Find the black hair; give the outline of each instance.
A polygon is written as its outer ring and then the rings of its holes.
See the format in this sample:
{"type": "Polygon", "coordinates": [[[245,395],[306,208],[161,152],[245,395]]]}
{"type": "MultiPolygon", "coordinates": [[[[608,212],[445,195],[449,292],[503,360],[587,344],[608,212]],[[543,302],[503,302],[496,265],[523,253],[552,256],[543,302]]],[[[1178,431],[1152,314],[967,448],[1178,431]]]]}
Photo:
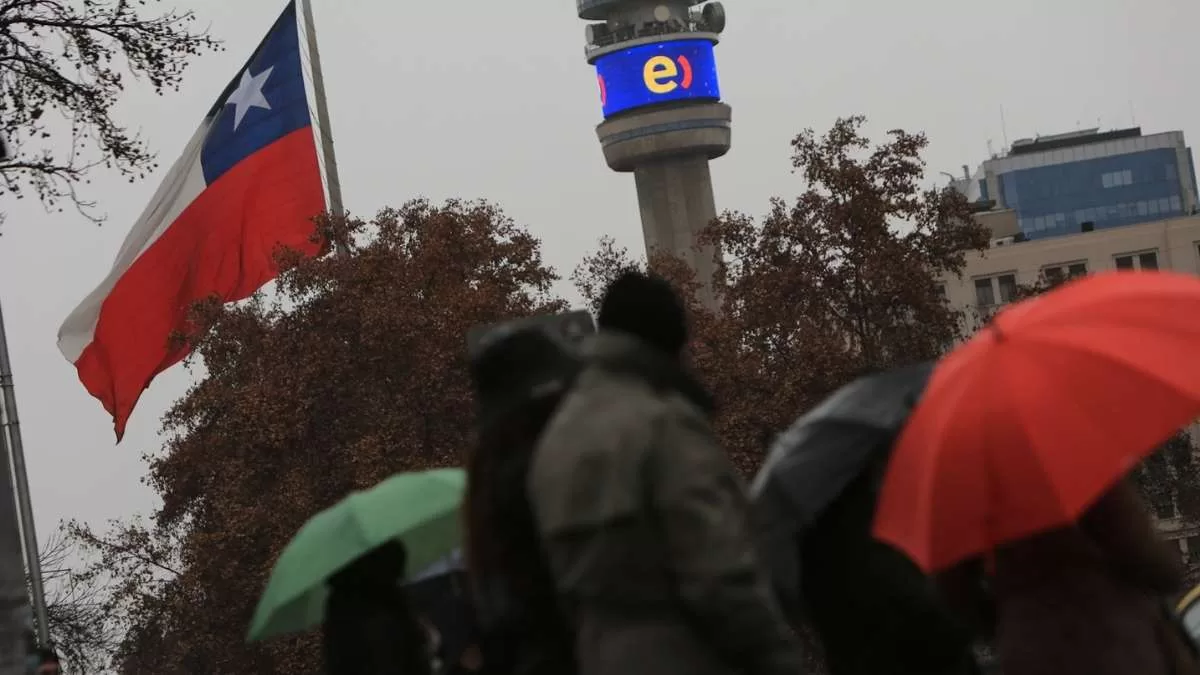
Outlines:
{"type": "Polygon", "coordinates": [[[598,318],[600,329],[622,332],[636,337],[651,346],[672,356],[681,354],[688,341],[687,314],[683,301],[671,284],[663,278],[630,270],[618,276],[608,287],[602,300],[598,318]]]}
{"type": "Polygon", "coordinates": [[[471,587],[479,615],[484,662],[502,672],[535,655],[549,660],[553,667],[549,672],[574,672],[573,635],[558,603],[556,588],[526,489],[526,480],[539,437],[556,412],[562,392],[524,401],[480,430],[479,441],[467,459],[467,489],[463,504],[464,524],[464,544],[471,587]]]}
{"type": "Polygon", "coordinates": [[[407,550],[404,545],[396,541],[388,541],[358,558],[339,570],[330,577],[328,584],[332,589],[349,590],[365,589],[369,593],[382,586],[387,586],[404,577],[407,571],[407,550]]]}
{"type": "Polygon", "coordinates": [[[473,576],[510,575],[523,577],[537,561],[529,559],[540,552],[540,540],[525,488],[526,480],[538,438],[556,410],[560,397],[549,396],[526,404],[480,434],[479,442],[468,459],[468,483],[464,503],[468,566],[473,576]]]}

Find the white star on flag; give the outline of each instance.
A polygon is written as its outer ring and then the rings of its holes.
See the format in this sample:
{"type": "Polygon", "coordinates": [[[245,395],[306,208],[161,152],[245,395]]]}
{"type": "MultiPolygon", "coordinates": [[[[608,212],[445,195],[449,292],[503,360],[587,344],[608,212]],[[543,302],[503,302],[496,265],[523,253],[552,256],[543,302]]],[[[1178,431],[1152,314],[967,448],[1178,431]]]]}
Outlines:
{"type": "Polygon", "coordinates": [[[255,107],[270,110],[271,106],[261,91],[273,69],[273,65],[257,75],[251,75],[248,69],[242,73],[241,79],[237,88],[228,98],[225,105],[235,105],[234,131],[236,131],[248,110],[255,107]]]}

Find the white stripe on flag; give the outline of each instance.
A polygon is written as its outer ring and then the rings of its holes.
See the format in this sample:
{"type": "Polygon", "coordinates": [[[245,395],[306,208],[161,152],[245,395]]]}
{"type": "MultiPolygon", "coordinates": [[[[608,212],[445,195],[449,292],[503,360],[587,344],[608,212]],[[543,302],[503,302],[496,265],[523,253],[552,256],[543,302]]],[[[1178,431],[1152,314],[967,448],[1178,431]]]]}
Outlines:
{"type": "Polygon", "coordinates": [[[208,130],[207,119],[189,141],[182,154],[169,171],[148,205],[127,236],[107,277],[65,320],[58,333],[58,346],[64,357],[74,364],[92,340],[103,302],[121,277],[145,250],[150,247],[206,187],[201,162],[201,152],[208,130]]]}

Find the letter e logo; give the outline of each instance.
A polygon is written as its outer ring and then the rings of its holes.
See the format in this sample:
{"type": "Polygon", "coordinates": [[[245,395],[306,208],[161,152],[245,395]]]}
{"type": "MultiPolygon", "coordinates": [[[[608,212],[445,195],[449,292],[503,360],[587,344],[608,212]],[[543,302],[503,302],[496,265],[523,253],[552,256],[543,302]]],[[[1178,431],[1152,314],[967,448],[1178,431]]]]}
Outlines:
{"type": "Polygon", "coordinates": [[[678,84],[674,79],[679,75],[678,67],[670,57],[659,55],[646,60],[643,73],[645,85],[649,91],[655,94],[666,94],[677,88],[678,84]]]}

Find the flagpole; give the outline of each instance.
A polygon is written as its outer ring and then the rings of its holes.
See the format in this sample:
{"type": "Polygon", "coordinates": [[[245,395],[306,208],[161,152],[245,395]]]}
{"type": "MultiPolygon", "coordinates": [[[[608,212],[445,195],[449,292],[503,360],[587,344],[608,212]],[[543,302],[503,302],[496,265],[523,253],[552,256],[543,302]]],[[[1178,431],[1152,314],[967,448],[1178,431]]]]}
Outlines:
{"type": "MultiPolygon", "coordinates": [[[[34,518],[13,384],[12,371],[2,310],[0,310],[0,397],[4,403],[0,420],[6,433],[0,433],[0,440],[5,441],[8,459],[7,468],[11,468],[12,478],[11,484],[16,491],[17,518],[24,541],[25,562],[32,588],[34,613],[36,618],[38,639],[41,645],[49,645],[47,612],[34,518]]],[[[22,579],[22,591],[24,591],[24,579],[22,579]]],[[[0,495],[1,500],[7,495],[0,495]]]]}
{"type": "Polygon", "coordinates": [[[311,4],[311,0],[297,0],[301,4],[305,28],[312,78],[316,118],[323,161],[325,168],[330,210],[334,216],[340,218],[345,216],[340,182],[333,142],[332,133],[315,26],[311,4]]]}

